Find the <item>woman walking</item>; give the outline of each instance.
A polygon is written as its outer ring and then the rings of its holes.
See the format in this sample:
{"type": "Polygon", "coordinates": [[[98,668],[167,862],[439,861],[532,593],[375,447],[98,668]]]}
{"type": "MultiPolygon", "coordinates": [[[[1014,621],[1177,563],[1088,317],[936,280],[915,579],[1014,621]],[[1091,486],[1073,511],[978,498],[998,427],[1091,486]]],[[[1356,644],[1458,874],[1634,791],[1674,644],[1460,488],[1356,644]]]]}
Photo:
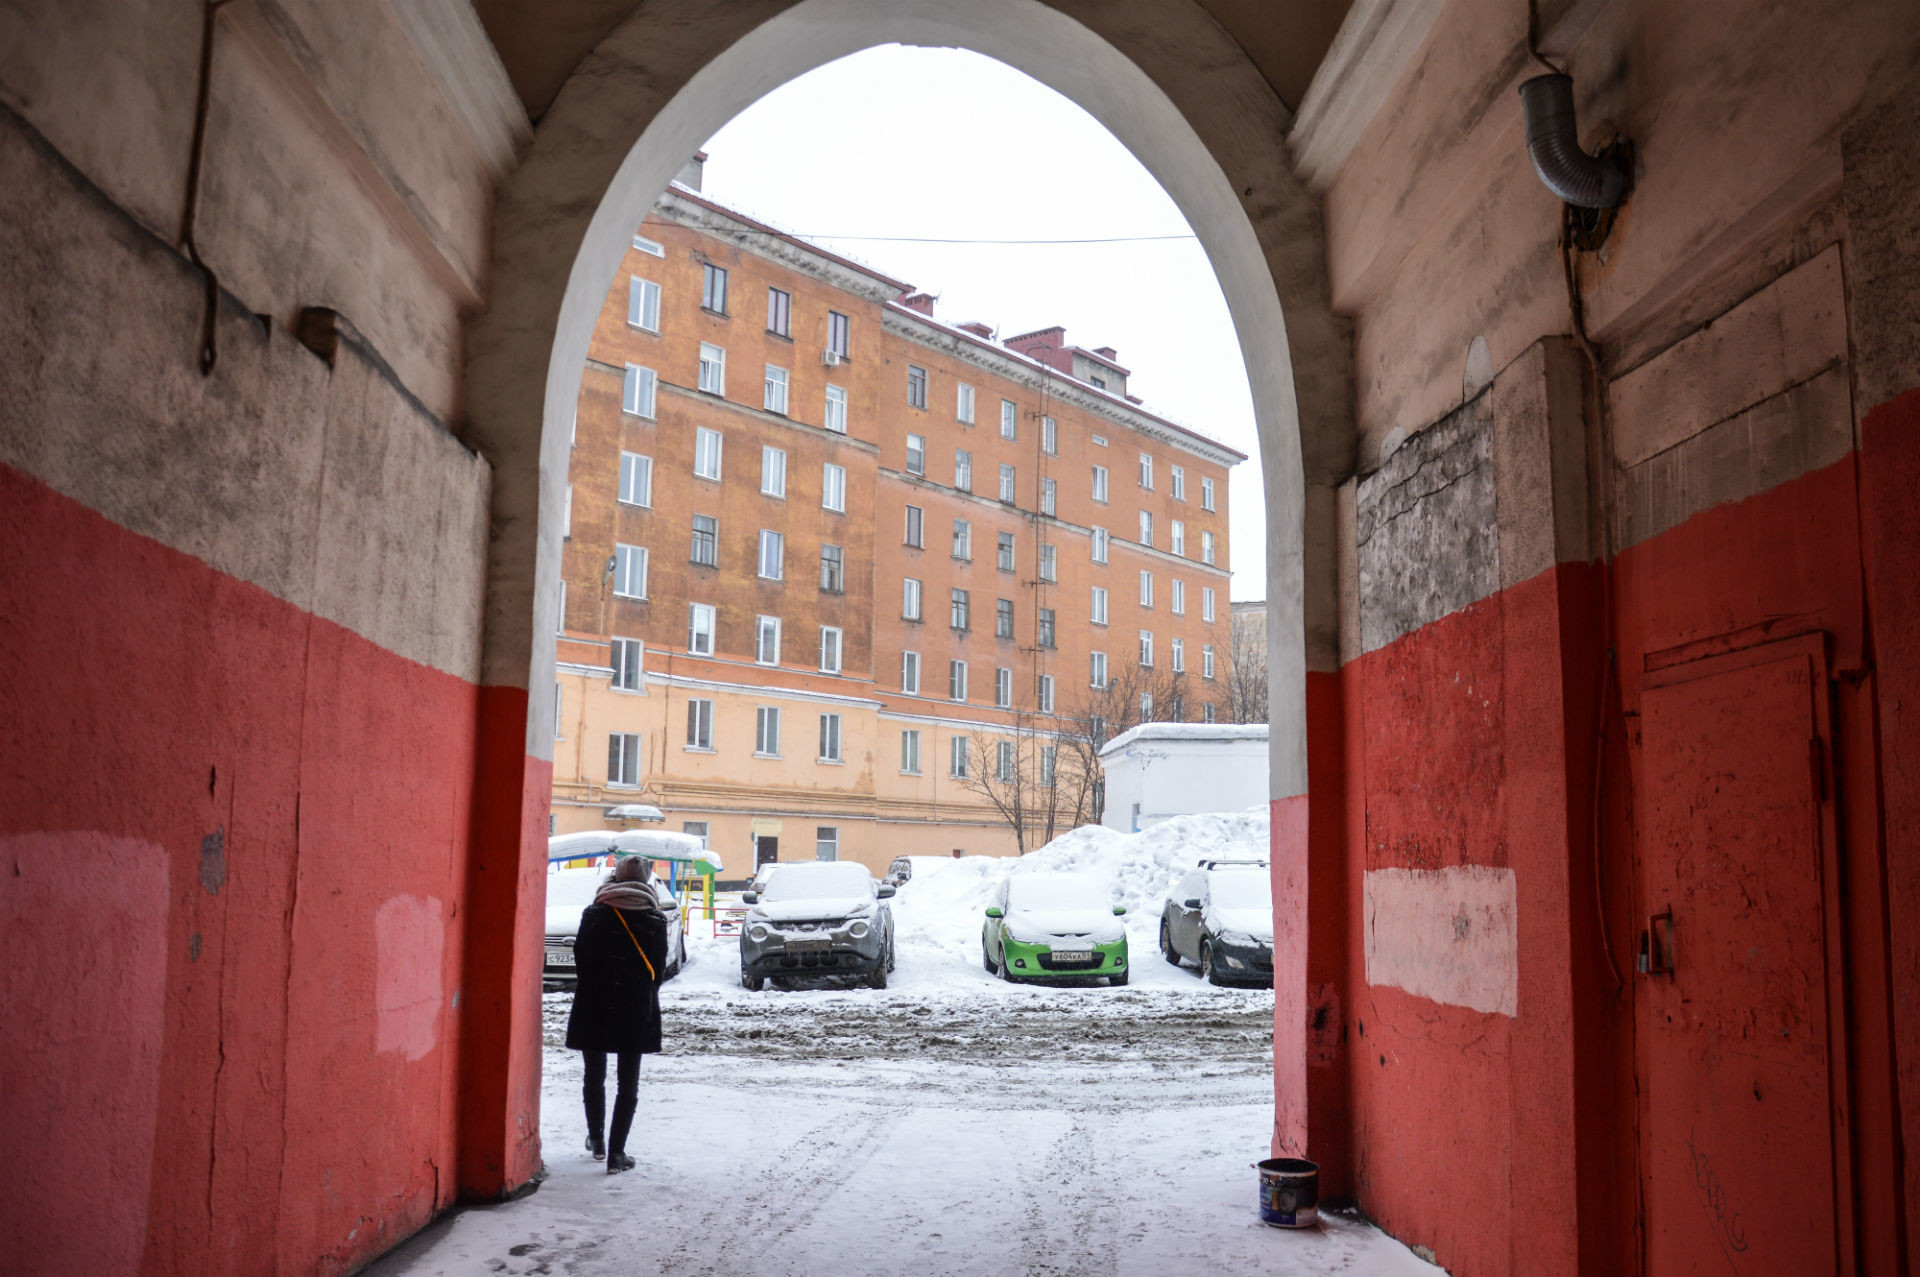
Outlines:
{"type": "Polygon", "coordinates": [[[625,1143],[635,1114],[640,1055],[661,1050],[661,1019],[658,996],[659,974],[666,966],[667,922],[651,886],[645,860],[623,857],[582,916],[575,944],[577,985],[567,1027],[566,1048],[584,1053],[583,1097],[587,1122],[587,1150],[613,1174],[634,1168],[634,1159],[625,1153],[625,1143]],[[610,1130],[605,1130],[605,1074],[608,1054],[617,1057],[617,1089],[610,1130]]]}

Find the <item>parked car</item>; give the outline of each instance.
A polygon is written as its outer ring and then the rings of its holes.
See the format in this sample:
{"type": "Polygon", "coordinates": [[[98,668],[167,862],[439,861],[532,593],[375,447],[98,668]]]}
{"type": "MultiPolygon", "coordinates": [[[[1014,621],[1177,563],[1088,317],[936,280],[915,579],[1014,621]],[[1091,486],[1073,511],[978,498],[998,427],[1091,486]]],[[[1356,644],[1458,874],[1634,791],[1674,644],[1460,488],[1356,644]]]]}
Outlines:
{"type": "Polygon", "coordinates": [[[983,965],[1009,982],[1104,978],[1112,985],[1125,985],[1129,979],[1127,940],[1124,924],[1118,920],[1127,910],[1110,902],[1108,892],[1094,880],[1078,874],[1036,872],[1010,875],[999,887],[994,904],[986,908],[982,934],[983,965]]]}
{"type": "Polygon", "coordinates": [[[746,890],[758,894],[764,894],[767,883],[773,873],[782,867],[781,862],[769,860],[760,864],[757,868],[753,878],[746,890]]]}
{"type": "Polygon", "coordinates": [[[897,886],[903,885],[912,878],[912,869],[911,858],[902,856],[894,858],[889,865],[885,880],[897,886]]]}
{"type": "Polygon", "coordinates": [[[759,991],[768,978],[858,977],[876,988],[884,988],[895,963],[893,919],[888,901],[896,891],[891,884],[876,883],[869,869],[856,862],[788,862],[767,879],[765,894],[749,890],[741,899],[750,908],[742,923],[740,943],[742,985],[759,991]]]}
{"type": "Polygon", "coordinates": [[[1159,934],[1162,953],[1175,967],[1190,959],[1198,966],[1201,975],[1214,984],[1271,984],[1273,931],[1271,883],[1266,861],[1204,861],[1179,879],[1164,905],[1159,934]]]}
{"type": "MultiPolygon", "coordinates": [[[[551,870],[547,876],[544,981],[570,983],[577,978],[573,947],[583,911],[590,904],[611,870],[596,867],[551,870]]],[[[677,974],[686,961],[686,949],[678,900],[657,877],[650,882],[668,922],[667,949],[670,964],[662,974],[663,981],[677,974]]]]}

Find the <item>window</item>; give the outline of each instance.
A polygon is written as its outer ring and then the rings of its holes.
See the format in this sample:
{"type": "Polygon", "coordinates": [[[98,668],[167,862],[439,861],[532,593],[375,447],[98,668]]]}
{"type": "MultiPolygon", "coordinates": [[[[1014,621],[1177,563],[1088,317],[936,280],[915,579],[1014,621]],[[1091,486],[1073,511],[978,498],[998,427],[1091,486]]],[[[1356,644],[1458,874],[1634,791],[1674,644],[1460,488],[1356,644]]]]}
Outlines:
{"type": "Polygon", "coordinates": [[[1179,555],[1184,555],[1184,525],[1182,521],[1176,520],[1169,520],[1169,547],[1172,554],[1179,555]]]}
{"type": "Polygon", "coordinates": [[[957,588],[952,590],[950,620],[951,628],[960,631],[969,630],[969,591],[957,588]]]}
{"type": "Polygon", "coordinates": [[[688,701],[686,748],[693,750],[711,750],[713,746],[713,716],[714,702],[710,699],[695,698],[688,701]]]}
{"type": "Polygon", "coordinates": [[[924,511],[920,507],[908,505],[905,509],[904,543],[910,547],[923,548],[923,542],[924,511]]]}
{"type": "Polygon", "coordinates": [[[1170,667],[1173,672],[1180,673],[1185,671],[1184,650],[1184,638],[1175,637],[1170,640],[1170,667]]]}
{"type": "Polygon", "coordinates": [[[784,499],[786,492],[786,467],[787,453],[782,449],[763,445],[761,488],[761,494],[784,499]]]}
{"type": "Polygon", "coordinates": [[[1151,667],[1153,663],[1153,634],[1149,631],[1142,630],[1139,635],[1139,664],[1144,667],[1151,667]]]}
{"type": "Polygon", "coordinates": [[[563,539],[571,539],[572,531],[573,485],[569,483],[566,489],[563,510],[563,539]]]}
{"type": "Polygon", "coordinates": [[[723,440],[719,431],[699,426],[696,431],[696,453],[694,471],[696,476],[719,482],[722,476],[722,462],[723,440]]]}
{"type": "Polygon", "coordinates": [[[1092,467],[1092,499],[1096,502],[1105,504],[1108,500],[1108,472],[1106,467],[1096,465],[1092,467]]]}
{"type": "Polygon", "coordinates": [[[763,407],[766,411],[787,416],[788,406],[789,373],[787,369],[769,363],[765,368],[763,407]]]}
{"type": "Polygon", "coordinates": [[[907,728],[901,732],[901,773],[911,775],[919,775],[921,771],[921,731],[907,728]]]}
{"type": "Polygon", "coordinates": [[[1102,527],[1095,526],[1090,529],[1090,544],[1092,561],[1098,563],[1107,563],[1110,535],[1106,529],[1102,527]]]}
{"type": "Polygon", "coordinates": [[[1202,618],[1204,622],[1211,623],[1215,620],[1215,590],[1210,587],[1202,587],[1202,618]]]}
{"type": "Polygon", "coordinates": [[[691,654],[712,655],[715,643],[716,611],[712,605],[693,603],[689,605],[689,636],[688,649],[691,654]]]}
{"type": "Polygon", "coordinates": [[[1147,454],[1142,453],[1139,457],[1139,485],[1142,489],[1150,491],[1153,489],[1153,458],[1147,454]]]}
{"type": "Polygon", "coordinates": [[[925,369],[914,365],[909,365],[907,379],[907,401],[910,407],[925,409],[928,405],[928,375],[925,369]]]}
{"type": "Polygon", "coordinates": [[[952,530],[952,557],[959,560],[971,561],[971,528],[969,520],[954,519],[952,530]]]}
{"type": "Polygon", "coordinates": [[[564,740],[564,685],[556,680],[554,705],[555,709],[553,729],[554,738],[556,742],[564,740]]]}
{"type": "Polygon", "coordinates": [[[697,514],[692,516],[692,532],[691,561],[696,564],[717,567],[717,518],[697,514]]]}
{"type": "Polygon", "coordinates": [[[1151,691],[1142,691],[1139,698],[1140,716],[1143,721],[1151,721],[1154,703],[1151,691]]]}
{"type": "Polygon", "coordinates": [[[1108,624],[1108,591],[1103,587],[1094,586],[1092,590],[1091,608],[1090,619],[1092,623],[1103,625],[1108,624]]]}
{"type": "Polygon", "coordinates": [[[999,708],[1012,708],[1012,670],[1007,667],[997,667],[995,673],[995,705],[999,708]]]}
{"type": "Polygon", "coordinates": [[[780,724],[781,712],[778,707],[761,706],[756,709],[756,738],[755,755],[766,757],[778,757],[780,753],[780,724]]]}
{"type": "Polygon", "coordinates": [[[1049,455],[1058,455],[1058,432],[1056,420],[1050,416],[1043,416],[1041,420],[1042,438],[1042,450],[1049,455]]]}
{"type": "Polygon", "coordinates": [[[922,620],[922,582],[914,578],[904,578],[903,583],[903,608],[902,615],[904,619],[917,621],[922,620]]]}
{"type": "Polygon", "coordinates": [[[1185,477],[1183,468],[1179,466],[1170,466],[1169,488],[1171,499],[1185,501],[1185,477]]]}
{"type": "Polygon", "coordinates": [[[846,496],[846,471],[844,467],[831,463],[823,463],[822,507],[827,510],[844,513],[846,496]]]}
{"type": "Polygon", "coordinates": [[[1057,514],[1057,485],[1055,480],[1051,478],[1043,478],[1040,487],[1040,509],[1042,514],[1049,515],[1057,514]]]}
{"type": "Polygon", "coordinates": [[[901,689],[903,693],[919,695],[921,686],[921,664],[920,653],[909,650],[902,653],[901,679],[901,689]]]}
{"type": "Polygon", "coordinates": [[[1202,706],[1202,722],[1210,724],[1215,722],[1215,705],[1211,702],[1205,702],[1202,706]]]}
{"type": "Polygon", "coordinates": [[[611,640],[610,660],[612,668],[611,686],[615,689],[626,691],[639,691],[643,668],[644,645],[641,640],[615,637],[611,640]]]}
{"type": "Polygon", "coordinates": [[[819,748],[819,762],[841,762],[841,715],[831,713],[822,713],[820,717],[819,748]]]}
{"type": "Polygon", "coordinates": [[[768,309],[767,328],[769,332],[785,337],[790,337],[791,309],[791,295],[785,291],[769,287],[768,292],[768,309]]]}
{"type": "Polygon", "coordinates": [[[1154,582],[1151,571],[1143,569],[1139,574],[1139,602],[1142,607],[1153,607],[1154,582]]]}
{"type": "Polygon", "coordinates": [[[614,596],[641,599],[646,597],[648,569],[648,553],[646,548],[624,544],[617,544],[615,550],[615,568],[613,584],[614,596]]]}
{"type": "Polygon", "coordinates": [[[957,779],[966,779],[969,775],[970,738],[962,736],[950,737],[950,777],[957,779]]]}
{"type": "Polygon", "coordinates": [[[828,349],[843,359],[848,358],[850,351],[849,343],[850,321],[846,315],[829,310],[828,321],[828,349]]]}
{"type": "Polygon", "coordinates": [[[567,584],[563,579],[559,584],[556,612],[556,634],[564,634],[566,629],[566,606],[567,584]]]}
{"type": "Polygon", "coordinates": [[[1004,784],[1014,780],[1015,764],[1014,746],[1011,742],[1003,741],[997,743],[996,756],[996,779],[1004,784]]]}
{"type": "Polygon", "coordinates": [[[633,733],[615,733],[609,735],[609,746],[607,784],[611,787],[637,787],[639,783],[640,757],[640,735],[633,733]]]}
{"type": "Polygon", "coordinates": [[[724,315],[727,310],[727,286],[728,274],[727,270],[709,263],[703,263],[703,308],[724,315]]]}
{"type": "Polygon", "coordinates": [[[1150,511],[1140,511],[1139,516],[1139,543],[1150,548],[1153,544],[1153,517],[1150,511]]]}
{"type": "Polygon", "coordinates": [[[661,291],[659,284],[636,276],[630,278],[628,324],[654,333],[659,331],[659,322],[661,291]]]}
{"type": "Polygon", "coordinates": [[[764,665],[778,665],[780,658],[781,620],[777,617],[760,615],[756,623],[756,663],[764,665]]]}
{"type": "Polygon", "coordinates": [[[1016,405],[1011,401],[1003,399],[1001,403],[1000,424],[1000,434],[1003,439],[1012,440],[1017,439],[1017,427],[1018,411],[1016,405]]]}
{"type": "Polygon", "coordinates": [[[997,568],[1003,572],[1014,572],[1016,568],[1015,533],[1008,531],[999,531],[997,535],[997,568]]]}
{"type": "Polygon", "coordinates": [[[1014,465],[1002,463],[999,468],[999,500],[1006,503],[1014,503],[1016,499],[1016,469],[1014,465]]]}
{"type": "Polygon", "coordinates": [[[1042,581],[1049,582],[1057,582],[1057,547],[1047,543],[1041,547],[1040,553],[1039,576],[1042,581]]]}
{"type": "Polygon", "coordinates": [[[640,506],[651,506],[651,494],[652,460],[647,456],[622,451],[621,456],[618,489],[618,500],[622,503],[640,506]]]}
{"type": "Polygon", "coordinates": [[[1186,611],[1184,581],[1179,579],[1173,579],[1170,584],[1170,609],[1174,615],[1184,615],[1186,611]]]}
{"type": "Polygon", "coordinates": [[[823,592],[842,593],[844,589],[844,554],[841,547],[823,543],[821,551],[821,570],[820,587],[823,592]]]}
{"type": "Polygon", "coordinates": [[[1104,448],[1108,446],[1108,440],[1105,436],[1098,434],[1092,434],[1089,441],[1095,446],[1104,448]]]}
{"type": "Polygon", "coordinates": [[[1054,710],[1054,678],[1050,675],[1039,675],[1036,698],[1038,711],[1051,714],[1054,710]]]}
{"type": "Polygon", "coordinates": [[[1202,673],[1204,678],[1211,679],[1215,678],[1215,655],[1213,645],[1203,645],[1202,652],[1202,673]]]}
{"type": "Polygon", "coordinates": [[[816,828],[816,859],[820,861],[837,861],[839,846],[839,827],[823,826],[816,828]]]}
{"type": "Polygon", "coordinates": [[[1215,545],[1213,531],[1201,531],[1201,558],[1204,563],[1212,565],[1215,561],[1215,545]]]}
{"type": "Polygon", "coordinates": [[[1055,783],[1057,752],[1057,746],[1050,745],[1041,747],[1040,756],[1040,783],[1042,787],[1052,787],[1055,783]]]}
{"type": "Polygon", "coordinates": [[[702,391],[717,395],[725,395],[725,348],[708,343],[701,343],[698,376],[698,388],[702,391]]]}
{"type": "Polygon", "coordinates": [[[840,674],[842,667],[842,632],[838,627],[821,626],[820,631],[820,672],[840,674]]]}
{"type": "Polygon", "coordinates": [[[1108,685],[1107,662],[1106,652],[1094,651],[1090,653],[1090,686],[1096,689],[1105,689],[1108,685]]]}
{"type": "Polygon", "coordinates": [[[664,247],[660,243],[637,234],[633,236],[632,245],[633,249],[658,257],[664,257],[664,247]]]}
{"type": "Polygon", "coordinates": [[[1203,477],[1201,481],[1201,504],[1203,510],[1211,512],[1215,510],[1214,498],[1215,488],[1213,479],[1203,477]]]}
{"type": "Polygon", "coordinates": [[[970,451],[958,448],[955,453],[954,476],[953,486],[959,491],[972,492],[972,471],[973,459],[970,451]]]}
{"type": "Polygon", "coordinates": [[[965,383],[958,383],[956,389],[956,421],[972,425],[975,419],[975,388],[965,383]]]}
{"type": "Polygon", "coordinates": [[[958,702],[963,702],[967,699],[968,689],[968,664],[963,660],[949,660],[949,699],[958,702]]]}
{"type": "Polygon", "coordinates": [[[653,369],[627,363],[624,374],[622,406],[624,412],[650,419],[656,415],[657,374],[653,369]]]}
{"type": "Polygon", "coordinates": [[[911,475],[924,476],[926,464],[926,443],[924,435],[908,434],[906,441],[906,472],[911,475]]]}
{"type": "Polygon", "coordinates": [[[1055,611],[1051,608],[1038,608],[1037,613],[1037,645],[1045,650],[1055,648],[1055,611]]]}
{"type": "Polygon", "coordinates": [[[774,580],[783,580],[784,556],[784,537],[782,533],[763,528],[760,533],[759,548],[758,575],[763,579],[774,580]]]}
{"type": "Polygon", "coordinates": [[[998,599],[996,606],[996,638],[1010,639],[1014,637],[1014,602],[1009,599],[998,599]]]}
{"type": "Polygon", "coordinates": [[[840,386],[828,384],[825,391],[825,407],[823,421],[823,429],[843,435],[847,433],[848,401],[846,390],[840,386]]]}

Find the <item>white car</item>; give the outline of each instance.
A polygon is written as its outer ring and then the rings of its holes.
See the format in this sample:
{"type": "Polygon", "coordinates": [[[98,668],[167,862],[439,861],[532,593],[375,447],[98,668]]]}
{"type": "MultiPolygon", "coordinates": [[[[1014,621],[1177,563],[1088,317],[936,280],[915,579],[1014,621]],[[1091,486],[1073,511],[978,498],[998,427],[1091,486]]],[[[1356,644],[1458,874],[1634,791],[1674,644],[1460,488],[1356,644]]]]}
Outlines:
{"type": "MultiPolygon", "coordinates": [[[[584,909],[590,904],[611,871],[602,868],[560,869],[549,871],[546,909],[544,981],[573,982],[577,977],[573,948],[584,909]]],[[[650,883],[668,921],[667,945],[668,967],[661,975],[662,981],[677,974],[687,958],[678,901],[658,877],[650,883]]]]}

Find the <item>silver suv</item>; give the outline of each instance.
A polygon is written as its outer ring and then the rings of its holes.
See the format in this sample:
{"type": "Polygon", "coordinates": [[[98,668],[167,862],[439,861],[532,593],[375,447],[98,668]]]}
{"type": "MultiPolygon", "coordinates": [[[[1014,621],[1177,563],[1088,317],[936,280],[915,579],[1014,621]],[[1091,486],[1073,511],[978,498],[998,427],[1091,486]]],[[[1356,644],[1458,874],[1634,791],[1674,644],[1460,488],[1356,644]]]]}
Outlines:
{"type": "Polygon", "coordinates": [[[750,908],[742,924],[740,943],[742,985],[758,991],[768,978],[853,977],[863,979],[874,988],[885,988],[894,963],[894,928],[888,899],[894,895],[894,886],[876,883],[867,867],[853,862],[806,862],[785,864],[768,880],[764,894],[748,891],[741,898],[750,908]]]}

